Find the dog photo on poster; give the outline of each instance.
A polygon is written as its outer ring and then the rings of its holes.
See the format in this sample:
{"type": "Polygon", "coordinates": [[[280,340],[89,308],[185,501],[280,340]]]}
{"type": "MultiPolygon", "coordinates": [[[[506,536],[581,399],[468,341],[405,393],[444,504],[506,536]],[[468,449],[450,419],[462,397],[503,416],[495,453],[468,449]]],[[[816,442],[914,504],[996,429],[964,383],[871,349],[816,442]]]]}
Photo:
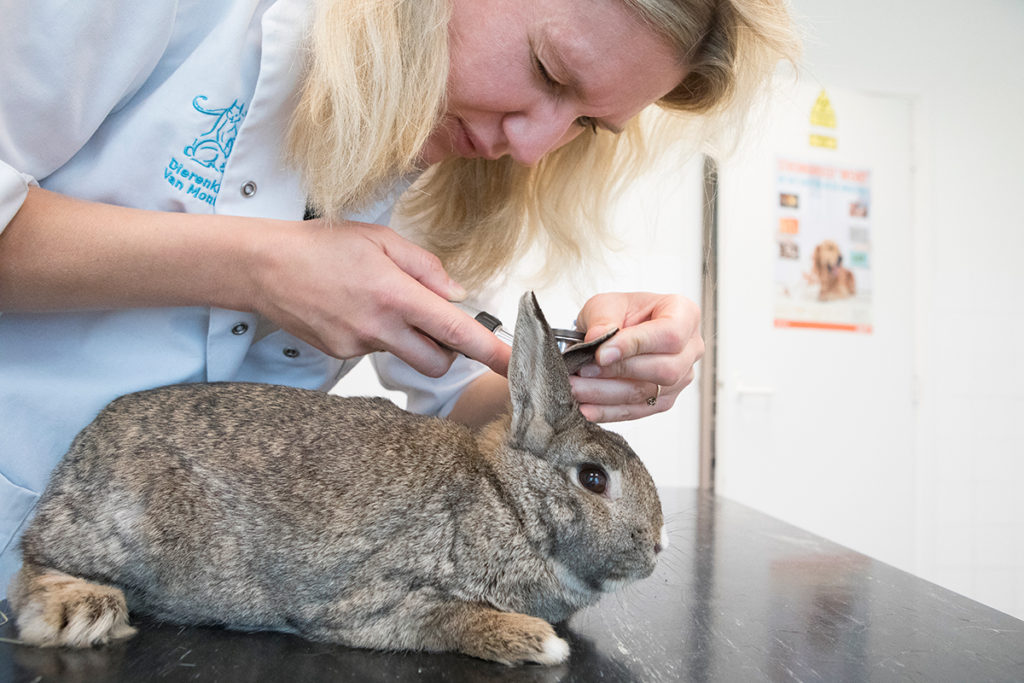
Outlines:
{"type": "Polygon", "coordinates": [[[780,158],[777,162],[777,193],[775,326],[816,328],[868,333],[872,332],[872,299],[870,221],[871,216],[870,171],[780,158]]]}

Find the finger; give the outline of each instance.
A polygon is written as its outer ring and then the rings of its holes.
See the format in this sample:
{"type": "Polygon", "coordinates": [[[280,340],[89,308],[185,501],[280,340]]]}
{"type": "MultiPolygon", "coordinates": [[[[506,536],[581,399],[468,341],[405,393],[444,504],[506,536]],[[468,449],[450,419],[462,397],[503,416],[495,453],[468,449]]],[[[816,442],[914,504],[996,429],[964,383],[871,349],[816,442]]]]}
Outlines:
{"type": "Polygon", "coordinates": [[[578,324],[589,333],[590,328],[595,326],[624,328],[634,326],[646,321],[667,318],[677,320],[699,319],[699,309],[693,303],[681,296],[641,292],[623,293],[604,293],[593,296],[584,305],[577,317],[578,324]]]}
{"type": "Polygon", "coordinates": [[[625,405],[647,406],[648,399],[659,394],[658,385],[650,382],[621,379],[592,379],[576,377],[571,377],[570,382],[573,395],[580,404],[593,404],[606,406],[625,405]]]}
{"type": "Polygon", "coordinates": [[[645,355],[672,355],[682,353],[687,342],[682,336],[677,322],[669,319],[657,319],[621,329],[616,335],[600,346],[596,353],[595,360],[599,366],[608,366],[624,360],[645,355]]]}
{"type": "Polygon", "coordinates": [[[596,404],[581,404],[580,409],[583,415],[591,422],[602,423],[624,421],[642,418],[659,412],[663,412],[664,408],[628,404],[611,406],[596,404]]]}
{"type": "Polygon", "coordinates": [[[443,348],[428,336],[410,328],[406,328],[392,335],[384,345],[383,350],[392,353],[418,372],[429,377],[440,377],[445,374],[456,358],[456,353],[450,349],[443,348]]]}
{"type": "Polygon", "coordinates": [[[580,326],[587,330],[587,339],[593,339],[611,327],[620,327],[620,333],[604,344],[598,352],[598,362],[603,365],[644,353],[678,353],[691,337],[699,337],[700,312],[696,304],[681,296],[637,292],[598,294],[586,302],[577,319],[580,326]]]}
{"type": "Polygon", "coordinates": [[[687,354],[680,355],[646,354],[619,361],[603,367],[595,364],[586,365],[579,370],[578,375],[585,378],[625,378],[647,382],[664,386],[673,386],[680,383],[697,359],[690,359],[687,354]]]}
{"type": "Polygon", "coordinates": [[[624,327],[629,308],[629,300],[627,295],[623,294],[612,293],[597,295],[587,301],[577,316],[577,327],[586,333],[585,341],[590,341],[601,336],[611,329],[624,327]]]}
{"type": "Polygon", "coordinates": [[[463,301],[467,295],[466,290],[449,276],[438,257],[432,253],[407,240],[388,228],[373,226],[380,229],[371,233],[385,253],[405,272],[446,301],[463,301]]]}
{"type": "Polygon", "coordinates": [[[473,318],[454,305],[432,294],[428,294],[409,310],[408,322],[438,343],[486,365],[499,374],[506,375],[511,354],[511,348],[473,318]]]}

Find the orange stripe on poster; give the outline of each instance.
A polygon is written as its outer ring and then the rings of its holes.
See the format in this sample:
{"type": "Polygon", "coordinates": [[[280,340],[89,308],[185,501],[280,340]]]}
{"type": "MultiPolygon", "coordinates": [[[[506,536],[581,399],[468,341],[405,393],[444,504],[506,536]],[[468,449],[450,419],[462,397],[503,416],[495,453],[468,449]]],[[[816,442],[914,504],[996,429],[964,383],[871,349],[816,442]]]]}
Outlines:
{"type": "Polygon", "coordinates": [[[776,328],[791,328],[820,329],[844,331],[863,333],[872,333],[873,329],[871,325],[863,325],[832,323],[796,321],[776,319],[774,323],[776,328]]]}

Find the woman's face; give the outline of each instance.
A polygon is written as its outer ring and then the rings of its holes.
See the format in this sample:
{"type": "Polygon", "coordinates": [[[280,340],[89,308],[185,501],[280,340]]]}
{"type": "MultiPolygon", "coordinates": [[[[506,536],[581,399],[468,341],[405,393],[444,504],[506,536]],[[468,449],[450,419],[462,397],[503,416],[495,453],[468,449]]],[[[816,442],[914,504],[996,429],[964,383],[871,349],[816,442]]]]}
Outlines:
{"type": "Polygon", "coordinates": [[[446,115],[429,139],[421,157],[429,164],[453,157],[496,159],[506,154],[529,166],[580,134],[591,134],[591,126],[616,131],[646,106],[670,92],[684,78],[685,70],[668,42],[644,24],[619,0],[454,0],[449,37],[451,58],[446,115]]]}

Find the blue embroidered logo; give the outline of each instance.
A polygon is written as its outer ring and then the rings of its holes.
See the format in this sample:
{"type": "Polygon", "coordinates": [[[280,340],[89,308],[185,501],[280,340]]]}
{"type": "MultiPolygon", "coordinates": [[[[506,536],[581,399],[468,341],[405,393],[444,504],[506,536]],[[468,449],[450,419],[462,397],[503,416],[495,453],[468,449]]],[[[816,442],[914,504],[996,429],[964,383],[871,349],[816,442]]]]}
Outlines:
{"type": "Polygon", "coordinates": [[[184,154],[203,166],[222,173],[230,155],[242,121],[247,113],[243,105],[236,100],[228,107],[221,109],[206,109],[199,103],[207,101],[207,96],[199,95],[194,98],[192,103],[195,110],[207,115],[216,117],[212,127],[184,148],[184,154]]]}
{"type": "Polygon", "coordinates": [[[242,122],[246,115],[245,106],[236,99],[230,106],[222,109],[207,109],[201,104],[207,100],[206,96],[200,95],[193,98],[192,105],[196,111],[216,118],[210,129],[193,140],[183,151],[187,160],[180,160],[172,156],[163,173],[165,181],[176,190],[201,202],[214,206],[220,189],[221,178],[242,122]],[[209,171],[197,172],[188,167],[188,159],[209,171]]]}

